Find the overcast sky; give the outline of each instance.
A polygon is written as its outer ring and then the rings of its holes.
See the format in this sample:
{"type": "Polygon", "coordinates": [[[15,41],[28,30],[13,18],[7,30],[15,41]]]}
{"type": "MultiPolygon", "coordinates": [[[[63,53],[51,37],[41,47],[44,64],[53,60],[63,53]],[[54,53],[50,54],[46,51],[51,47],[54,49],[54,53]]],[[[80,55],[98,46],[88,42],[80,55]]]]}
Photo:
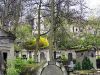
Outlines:
{"type": "Polygon", "coordinates": [[[100,0],[86,0],[88,5],[88,7],[89,7],[93,9],[99,8],[97,7],[100,6],[100,0]]]}
{"type": "Polygon", "coordinates": [[[86,0],[88,4],[88,8],[89,7],[94,9],[99,7],[97,6],[100,6],[100,0],[86,0]]]}
{"type": "Polygon", "coordinates": [[[86,0],[87,6],[92,9],[94,10],[90,11],[90,14],[88,15],[93,16],[100,16],[100,0],[86,0]]]}

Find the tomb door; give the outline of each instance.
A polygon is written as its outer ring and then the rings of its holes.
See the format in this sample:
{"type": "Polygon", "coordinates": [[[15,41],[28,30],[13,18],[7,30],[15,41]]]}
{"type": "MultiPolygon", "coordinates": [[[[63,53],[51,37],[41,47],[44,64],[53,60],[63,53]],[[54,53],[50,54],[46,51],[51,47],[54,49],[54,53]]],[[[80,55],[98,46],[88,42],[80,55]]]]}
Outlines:
{"type": "MultiPolygon", "coordinates": [[[[2,52],[0,50],[0,71],[3,71],[2,70],[2,63],[3,65],[2,60],[3,62],[2,52]]],[[[0,73],[1,75],[1,72],[0,73]]]]}
{"type": "Polygon", "coordinates": [[[29,58],[32,58],[32,53],[33,52],[29,51],[29,58]]]}
{"type": "Polygon", "coordinates": [[[4,75],[6,75],[6,71],[7,65],[7,52],[3,52],[3,59],[4,71],[4,75]]]}
{"type": "Polygon", "coordinates": [[[41,62],[46,60],[44,52],[41,52],[40,56],[40,60],[41,62]]]}
{"type": "Polygon", "coordinates": [[[6,68],[7,64],[7,52],[4,52],[0,51],[0,74],[3,75],[4,74],[5,75],[6,74],[6,70],[7,66],[6,68]]]}
{"type": "Polygon", "coordinates": [[[72,55],[72,53],[68,53],[68,61],[72,61],[73,60],[72,55]]]}
{"type": "Polygon", "coordinates": [[[70,62],[74,59],[72,57],[72,53],[68,53],[68,60],[67,64],[70,65],[70,62]]]}

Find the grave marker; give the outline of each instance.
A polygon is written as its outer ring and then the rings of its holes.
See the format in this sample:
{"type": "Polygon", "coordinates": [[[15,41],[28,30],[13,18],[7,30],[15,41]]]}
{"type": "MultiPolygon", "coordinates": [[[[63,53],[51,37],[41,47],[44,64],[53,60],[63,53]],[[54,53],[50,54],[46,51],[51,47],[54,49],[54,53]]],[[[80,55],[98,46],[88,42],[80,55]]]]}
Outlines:
{"type": "Polygon", "coordinates": [[[39,69],[41,70],[39,70],[37,75],[67,75],[66,71],[64,67],[58,63],[53,61],[51,61],[47,63],[41,68],[39,69]]]}

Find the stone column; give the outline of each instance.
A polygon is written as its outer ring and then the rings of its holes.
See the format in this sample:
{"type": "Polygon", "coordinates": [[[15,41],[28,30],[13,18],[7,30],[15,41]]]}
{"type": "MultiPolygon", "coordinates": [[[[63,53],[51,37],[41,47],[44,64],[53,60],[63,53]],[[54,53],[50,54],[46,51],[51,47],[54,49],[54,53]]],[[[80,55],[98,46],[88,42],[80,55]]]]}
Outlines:
{"type": "Polygon", "coordinates": [[[3,75],[3,71],[2,67],[3,65],[3,61],[2,52],[0,50],[0,75],[3,75]]]}

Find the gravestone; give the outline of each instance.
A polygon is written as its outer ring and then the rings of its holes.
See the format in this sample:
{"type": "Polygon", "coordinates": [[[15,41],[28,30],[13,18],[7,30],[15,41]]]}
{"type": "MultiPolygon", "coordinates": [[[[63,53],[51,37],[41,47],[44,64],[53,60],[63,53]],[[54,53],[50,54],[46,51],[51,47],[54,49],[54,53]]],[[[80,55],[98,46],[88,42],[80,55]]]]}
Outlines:
{"type": "Polygon", "coordinates": [[[50,61],[44,65],[39,71],[37,75],[67,75],[66,71],[64,67],[58,63],[56,62],[50,61]]]}

